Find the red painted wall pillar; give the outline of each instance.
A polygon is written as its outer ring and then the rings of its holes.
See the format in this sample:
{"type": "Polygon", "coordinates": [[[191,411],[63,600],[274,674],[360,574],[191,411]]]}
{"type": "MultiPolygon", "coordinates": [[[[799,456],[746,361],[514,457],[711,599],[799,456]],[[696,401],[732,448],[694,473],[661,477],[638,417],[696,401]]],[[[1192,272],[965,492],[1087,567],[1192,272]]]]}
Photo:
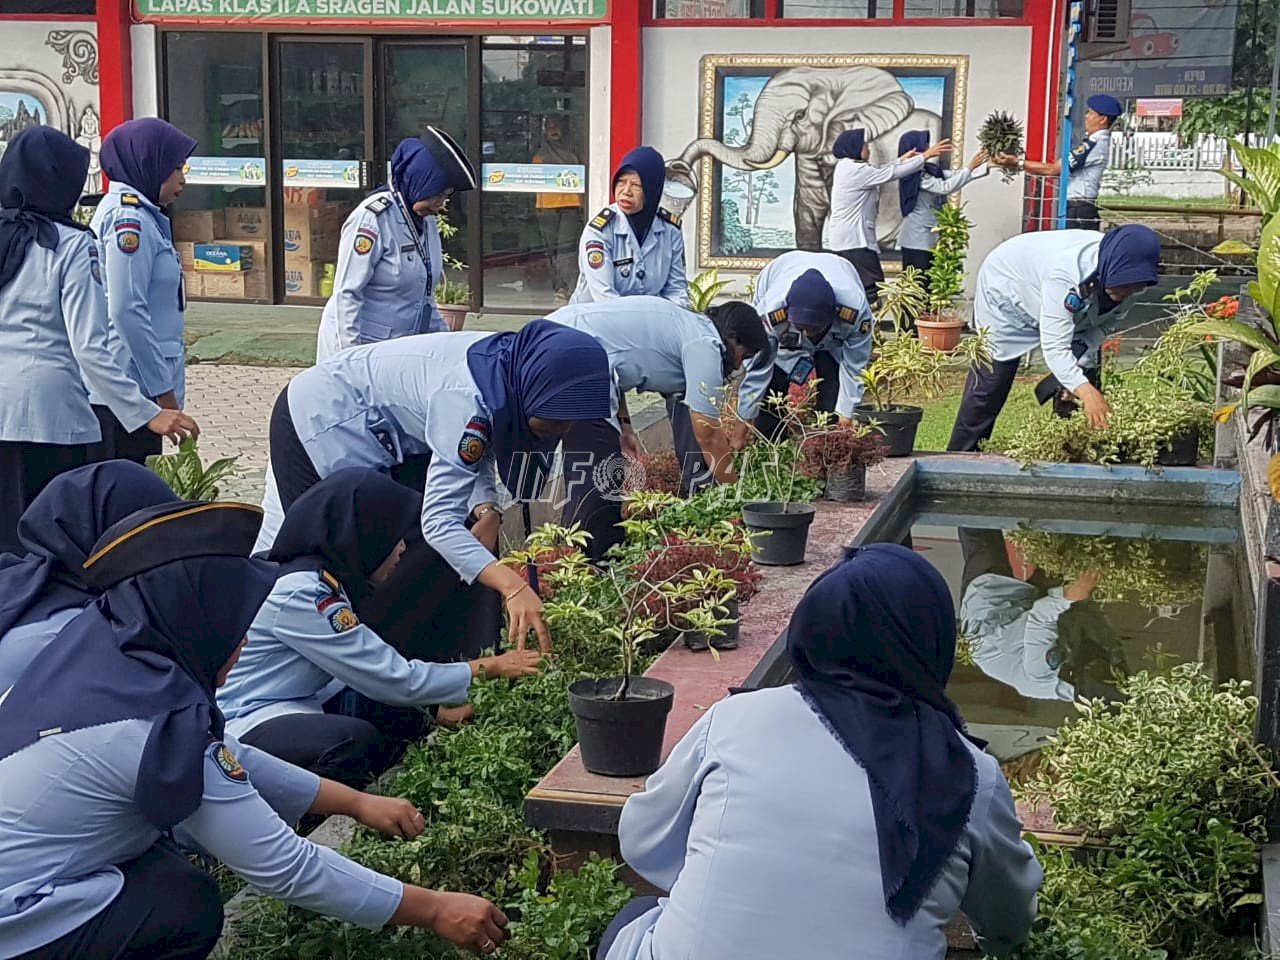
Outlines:
{"type": "Polygon", "coordinates": [[[1060,117],[1058,98],[1061,79],[1065,0],[1025,0],[1027,14],[1032,23],[1032,31],[1029,94],[1026,126],[1027,138],[1027,156],[1034,160],[1047,160],[1054,156],[1060,117]]]}
{"type": "Polygon", "coordinates": [[[642,143],[643,129],[643,58],[641,5],[648,0],[614,0],[611,4],[610,75],[610,142],[611,170],[616,168],[627,151],[642,143]]]}
{"type": "Polygon", "coordinates": [[[132,0],[98,0],[96,17],[99,52],[99,88],[101,128],[104,135],[114,127],[133,118],[132,62],[130,36],[132,0]]]}

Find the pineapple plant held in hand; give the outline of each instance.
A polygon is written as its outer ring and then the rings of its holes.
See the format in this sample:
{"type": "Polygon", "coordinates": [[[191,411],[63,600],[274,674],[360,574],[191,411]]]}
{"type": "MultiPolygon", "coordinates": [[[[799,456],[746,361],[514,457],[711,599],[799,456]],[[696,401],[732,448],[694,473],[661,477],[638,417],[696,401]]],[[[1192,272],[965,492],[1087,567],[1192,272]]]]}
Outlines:
{"type": "Polygon", "coordinates": [[[1016,171],[1012,166],[1008,164],[1008,160],[1020,158],[1024,152],[1024,128],[1022,123],[1010,114],[999,110],[989,115],[980,128],[978,134],[979,147],[990,156],[993,162],[1003,167],[1003,178],[1005,182],[1011,182],[1016,171]]]}

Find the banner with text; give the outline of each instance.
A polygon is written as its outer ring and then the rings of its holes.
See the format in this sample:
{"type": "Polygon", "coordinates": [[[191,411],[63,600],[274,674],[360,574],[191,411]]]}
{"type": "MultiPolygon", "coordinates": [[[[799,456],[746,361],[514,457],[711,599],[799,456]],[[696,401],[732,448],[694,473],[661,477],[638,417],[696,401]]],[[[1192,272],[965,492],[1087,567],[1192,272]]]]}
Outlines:
{"type": "Polygon", "coordinates": [[[266,182],[266,167],[265,158],[190,156],[184,168],[187,183],[194,185],[248,186],[264,186],[266,182]]]}
{"type": "Polygon", "coordinates": [[[586,165],[570,165],[519,163],[487,163],[482,165],[482,189],[491,192],[538,193],[562,193],[579,194],[585,191],[586,165]]]}
{"type": "Polygon", "coordinates": [[[299,159],[285,159],[282,163],[284,187],[336,188],[341,189],[359,189],[359,161],[299,159]]]}
{"type": "Polygon", "coordinates": [[[513,20],[524,21],[601,21],[607,19],[609,0],[134,0],[138,19],[190,18],[246,21],[352,19],[385,20],[489,21],[513,20]]]}

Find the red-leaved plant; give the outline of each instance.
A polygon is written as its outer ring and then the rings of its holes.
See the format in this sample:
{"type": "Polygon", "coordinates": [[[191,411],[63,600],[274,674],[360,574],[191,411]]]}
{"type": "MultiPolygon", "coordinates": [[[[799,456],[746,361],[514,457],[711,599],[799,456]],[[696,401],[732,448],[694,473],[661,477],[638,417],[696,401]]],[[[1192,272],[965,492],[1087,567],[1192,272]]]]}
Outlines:
{"type": "MultiPolygon", "coordinates": [[[[662,546],[649,551],[644,558],[633,566],[636,582],[660,582],[688,579],[696,570],[721,570],[736,586],[735,600],[743,604],[758,592],[761,576],[757,567],[739,545],[724,544],[689,543],[678,534],[665,536],[662,546]]],[[[665,599],[650,593],[641,600],[641,608],[646,615],[656,616],[662,619],[684,611],[670,608],[665,599]]],[[[744,533],[742,543],[746,543],[744,533]]]]}
{"type": "Polygon", "coordinates": [[[642,455],[639,462],[644,472],[644,490],[665,493],[678,497],[681,487],[682,473],[678,459],[672,451],[665,450],[642,455]]]}
{"type": "Polygon", "coordinates": [[[834,426],[804,438],[801,443],[801,469],[808,477],[825,478],[829,470],[850,471],[860,466],[865,468],[881,462],[885,457],[887,449],[882,436],[864,424],[834,426]]]}

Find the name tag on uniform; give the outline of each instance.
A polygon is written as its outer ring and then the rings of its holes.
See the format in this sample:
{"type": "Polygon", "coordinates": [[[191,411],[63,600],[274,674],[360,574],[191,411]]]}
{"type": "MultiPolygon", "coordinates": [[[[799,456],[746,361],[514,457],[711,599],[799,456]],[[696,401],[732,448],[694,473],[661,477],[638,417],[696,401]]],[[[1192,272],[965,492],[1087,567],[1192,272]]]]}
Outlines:
{"type": "Polygon", "coordinates": [[[412,243],[402,244],[400,248],[401,254],[408,260],[413,260],[413,254],[416,249],[416,245],[412,243]]]}
{"type": "Polygon", "coordinates": [[[619,267],[628,266],[634,263],[634,257],[626,257],[628,258],[618,259],[613,261],[615,267],[619,267]]]}

